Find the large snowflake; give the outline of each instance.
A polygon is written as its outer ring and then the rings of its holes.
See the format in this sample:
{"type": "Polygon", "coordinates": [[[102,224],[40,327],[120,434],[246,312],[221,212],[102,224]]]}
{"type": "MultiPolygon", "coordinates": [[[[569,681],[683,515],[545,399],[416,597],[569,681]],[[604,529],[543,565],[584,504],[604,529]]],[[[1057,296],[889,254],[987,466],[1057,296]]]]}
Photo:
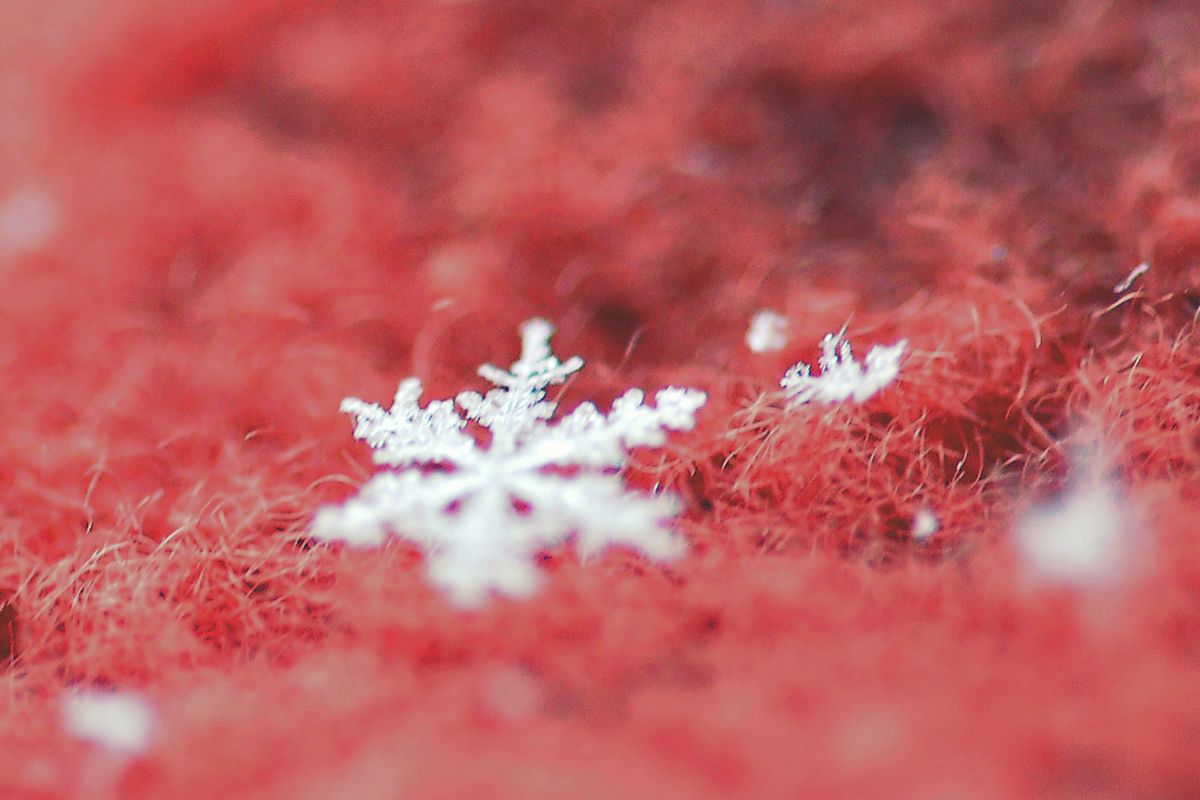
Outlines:
{"type": "Polygon", "coordinates": [[[528,595],[538,586],[537,552],[572,538],[584,556],[611,544],[628,546],[658,560],[680,555],[685,545],[667,526],[677,509],[673,497],[629,492],[618,475],[629,447],[662,445],[667,431],[689,430],[707,396],[695,389],[668,388],[658,392],[651,408],[640,390],[630,390],[616,400],[607,416],[587,402],[554,423],[556,404],[546,399],[546,387],[562,383],[584,365],[578,356],[561,363],[551,350],[552,324],[537,318],[522,325],[522,356],[508,371],[485,364],[478,373],[496,387],[482,395],[470,391],[420,407],[421,381],[411,377],[401,382],[390,410],[351,397],[340,408],[356,419],[355,437],[372,446],[376,463],[393,468],[376,474],[345,505],[322,508],[314,523],[314,537],[367,546],[379,544],[390,534],[413,541],[426,551],[429,579],[462,605],[477,605],[493,590],[512,595],[528,595]],[[474,422],[478,439],[467,426],[474,422]]]}

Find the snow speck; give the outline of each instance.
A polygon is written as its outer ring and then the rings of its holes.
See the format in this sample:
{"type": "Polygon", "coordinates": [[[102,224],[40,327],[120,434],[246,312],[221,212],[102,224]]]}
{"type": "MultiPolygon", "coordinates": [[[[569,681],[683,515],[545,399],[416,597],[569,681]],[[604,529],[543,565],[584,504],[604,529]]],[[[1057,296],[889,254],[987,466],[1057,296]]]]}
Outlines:
{"type": "Polygon", "coordinates": [[[777,312],[770,310],[761,310],[754,315],[746,335],[746,344],[751,351],[756,353],[771,352],[783,349],[788,344],[788,323],[786,318],[777,312]]]}
{"type": "Polygon", "coordinates": [[[0,200],[0,253],[24,253],[38,249],[56,233],[61,223],[61,210],[53,195],[44,189],[31,187],[18,190],[0,200]]]}
{"type": "Polygon", "coordinates": [[[154,724],[154,714],[148,704],[138,695],[120,692],[107,692],[91,690],[69,695],[64,699],[62,709],[64,725],[69,732],[81,739],[87,740],[115,751],[134,752],[142,750],[148,743],[154,724]]]}
{"type": "Polygon", "coordinates": [[[1128,519],[1120,500],[1110,485],[1094,478],[1074,487],[1062,500],[1037,507],[1029,512],[1016,528],[1016,543],[1020,554],[1030,570],[1040,579],[1052,583],[1083,585],[1108,582],[1122,575],[1129,560],[1128,519]]]}
{"type": "Polygon", "coordinates": [[[935,513],[927,509],[920,509],[914,516],[911,526],[910,533],[912,539],[919,541],[923,541],[927,540],[939,531],[941,527],[941,522],[935,513]]]}

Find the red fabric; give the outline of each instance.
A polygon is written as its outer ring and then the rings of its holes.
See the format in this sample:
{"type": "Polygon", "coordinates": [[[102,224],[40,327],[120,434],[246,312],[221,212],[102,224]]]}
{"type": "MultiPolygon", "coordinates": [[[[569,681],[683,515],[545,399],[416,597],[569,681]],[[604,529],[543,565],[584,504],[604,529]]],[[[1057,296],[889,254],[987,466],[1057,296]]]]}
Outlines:
{"type": "Polygon", "coordinates": [[[7,598],[0,641],[0,796],[7,798],[796,798],[1200,797],[1200,542],[1193,520],[1200,488],[1200,365],[1194,325],[1200,257],[1200,25],[1191,2],[1023,3],[971,0],[818,3],[495,0],[409,3],[137,0],[0,3],[0,589],[7,598]],[[629,482],[668,485],[685,498],[689,557],[667,568],[616,551],[584,565],[568,550],[546,553],[547,587],[535,598],[461,613],[424,583],[419,553],[399,545],[363,553],[309,543],[304,530],[318,506],[346,496],[372,468],[336,406],[346,394],[384,402],[402,377],[420,375],[436,398],[479,384],[474,366],[516,357],[518,323],[537,314],[556,321],[558,353],[589,360],[562,402],[607,401],[628,386],[693,385],[711,393],[698,429],[636,459],[629,482]],[[1132,541],[1142,565],[1113,586],[1055,587],[1029,579],[1011,542],[1022,511],[1066,486],[1076,446],[1101,443],[1125,502],[1143,509],[1132,541]],[[900,381],[860,407],[783,412],[768,396],[789,363],[813,359],[820,336],[845,324],[861,355],[871,343],[911,342],[900,381]],[[71,737],[59,718],[63,691],[84,685],[142,692],[160,718],[149,748],[127,759],[71,737]],[[741,340],[751,315],[766,306],[788,315],[793,341],[782,353],[751,355],[741,340]],[[929,542],[912,541],[910,522],[925,507],[943,523],[929,542]],[[1113,286],[1143,259],[1153,266],[1116,308],[1113,286]]]}

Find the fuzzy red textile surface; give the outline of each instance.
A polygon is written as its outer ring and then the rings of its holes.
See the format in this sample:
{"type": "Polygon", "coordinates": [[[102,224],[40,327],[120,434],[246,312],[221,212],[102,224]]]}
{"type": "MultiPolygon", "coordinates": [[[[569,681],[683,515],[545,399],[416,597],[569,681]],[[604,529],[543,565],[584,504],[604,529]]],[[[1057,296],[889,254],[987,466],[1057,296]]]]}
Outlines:
{"type": "Polygon", "coordinates": [[[0,5],[0,649],[0,797],[11,798],[1187,798],[1200,796],[1200,359],[1194,320],[1200,300],[1200,21],[1192,2],[966,0],[867,2],[557,0],[381,3],[254,0],[8,0],[0,5]],[[347,496],[373,469],[337,406],[346,394],[384,402],[403,376],[420,375],[435,398],[480,385],[475,365],[513,360],[518,323],[537,314],[556,321],[558,351],[589,360],[561,402],[608,401],[629,386],[695,385],[710,394],[697,429],[636,457],[625,478],[633,486],[667,485],[684,499],[688,556],[666,567],[618,550],[583,564],[569,548],[544,554],[545,587],[536,597],[462,612],[426,584],[419,551],[399,543],[368,551],[312,543],[306,531],[317,508],[347,496]],[[1117,575],[1063,583],[1038,577],[1014,542],[1028,509],[1069,492],[1086,468],[1102,471],[1128,518],[1117,575]],[[784,410],[775,391],[782,372],[844,323],[856,345],[910,341],[900,380],[864,404],[784,410]],[[63,697],[84,687],[137,693],[156,718],[145,748],[125,754],[80,739],[63,725],[63,697]],[[786,314],[792,342],[779,353],[751,354],[742,341],[750,316],[764,306],[786,314]],[[927,540],[911,535],[922,510],[941,523],[927,540]],[[1112,288],[1141,261],[1152,267],[1125,292],[1112,288]]]}

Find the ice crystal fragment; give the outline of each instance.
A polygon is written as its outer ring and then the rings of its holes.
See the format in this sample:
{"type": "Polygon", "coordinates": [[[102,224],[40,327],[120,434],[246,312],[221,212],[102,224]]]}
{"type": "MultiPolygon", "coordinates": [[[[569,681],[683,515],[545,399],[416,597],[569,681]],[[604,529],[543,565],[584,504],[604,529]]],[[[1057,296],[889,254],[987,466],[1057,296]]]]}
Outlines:
{"type": "Polygon", "coordinates": [[[372,547],[393,534],[413,542],[426,551],[428,578],[462,606],[477,606],[493,591],[523,597],[537,588],[539,574],[533,562],[538,551],[571,538],[584,556],[613,544],[627,546],[657,560],[680,555],[684,543],[666,527],[677,508],[672,497],[626,491],[618,473],[631,447],[662,445],[668,431],[690,430],[707,396],[696,389],[667,388],[657,392],[651,407],[640,390],[631,389],[616,400],[607,415],[588,402],[555,421],[556,404],[546,399],[547,387],[563,383],[585,363],[576,356],[561,363],[549,346],[554,327],[538,318],[522,325],[522,355],[508,370],[485,364],[478,372],[495,387],[485,394],[470,392],[420,407],[421,383],[414,377],[401,382],[390,410],[356,399],[344,400],[341,409],[355,418],[354,437],[372,446],[376,463],[391,468],[376,474],[345,504],[321,509],[314,522],[314,537],[372,547]],[[469,430],[472,422],[491,436],[481,444],[469,430]]]}
{"type": "Polygon", "coordinates": [[[780,382],[792,405],[811,403],[835,403],[851,400],[861,403],[894,381],[899,373],[900,362],[908,344],[904,339],[891,346],[875,346],[868,353],[862,365],[854,357],[850,345],[841,334],[831,334],[825,336],[821,343],[822,353],[819,362],[820,374],[814,376],[809,365],[802,362],[791,367],[780,382]]]}

